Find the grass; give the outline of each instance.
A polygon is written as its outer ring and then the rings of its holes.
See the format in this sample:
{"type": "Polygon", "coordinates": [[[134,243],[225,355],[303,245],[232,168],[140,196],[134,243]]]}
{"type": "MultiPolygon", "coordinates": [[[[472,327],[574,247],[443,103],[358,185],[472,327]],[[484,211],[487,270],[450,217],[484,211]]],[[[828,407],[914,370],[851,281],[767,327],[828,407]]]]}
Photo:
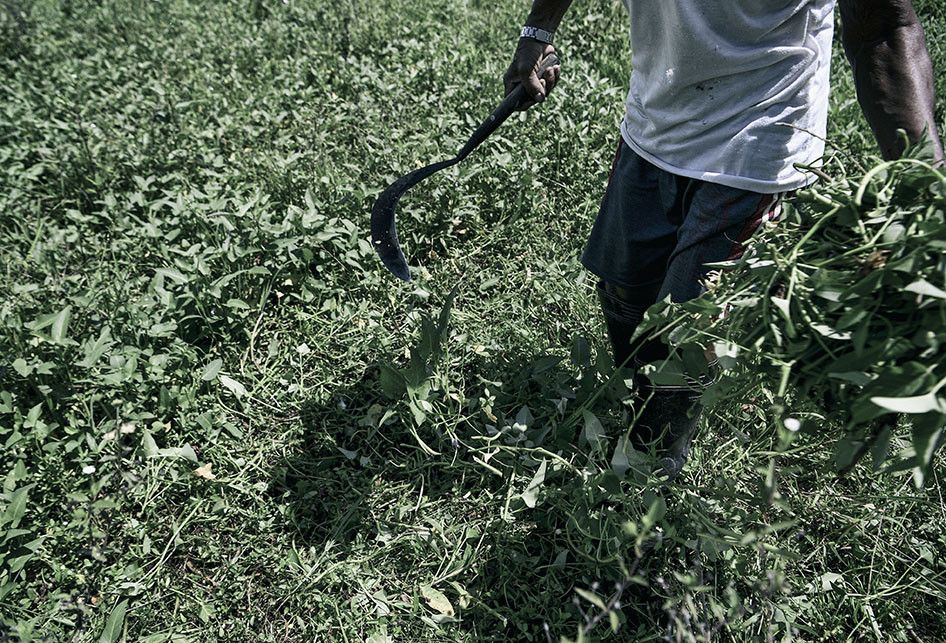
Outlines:
{"type": "MultiPolygon", "coordinates": [[[[471,126],[494,105],[524,7],[481,2],[343,2],[11,0],[0,5],[0,170],[0,431],[4,510],[0,514],[0,638],[59,641],[547,641],[588,632],[603,639],[932,640],[946,632],[942,467],[919,492],[905,474],[877,475],[862,465],[843,477],[833,473],[830,439],[814,435],[782,449],[766,389],[710,419],[682,482],[669,490],[611,465],[623,417],[611,391],[597,396],[608,362],[590,277],[576,261],[605,183],[629,73],[624,6],[617,2],[576,4],[561,35],[565,80],[547,104],[508,123],[471,161],[424,184],[403,201],[399,221],[416,282],[400,285],[383,272],[367,241],[367,214],[376,193],[404,170],[456,151],[471,126]]],[[[873,151],[839,59],[830,137],[848,168],[869,167],[873,151]]],[[[938,71],[946,68],[944,8],[933,1],[919,3],[938,71]]]]}

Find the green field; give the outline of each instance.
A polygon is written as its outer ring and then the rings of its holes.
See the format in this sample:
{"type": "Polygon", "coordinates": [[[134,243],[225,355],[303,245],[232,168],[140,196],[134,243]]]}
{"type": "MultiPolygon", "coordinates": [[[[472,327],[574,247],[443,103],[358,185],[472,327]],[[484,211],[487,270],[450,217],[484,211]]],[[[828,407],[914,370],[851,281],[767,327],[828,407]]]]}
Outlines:
{"type": "MultiPolygon", "coordinates": [[[[775,425],[768,385],[709,415],[687,471],[671,489],[623,470],[612,454],[624,420],[606,379],[608,353],[590,276],[577,261],[604,188],[630,73],[626,12],[618,0],[576,2],[559,35],[564,80],[542,107],[514,117],[468,161],[417,187],[400,205],[399,225],[415,281],[401,284],[384,271],[368,243],[368,213],[377,193],[406,170],[454,153],[501,96],[501,80],[529,3],[327,0],[3,0],[0,4],[0,471],[0,641],[553,641],[585,635],[602,640],[936,640],[946,635],[946,506],[941,461],[919,490],[907,472],[875,473],[868,462],[841,476],[834,471],[830,429],[787,443],[775,425]]],[[[862,172],[878,160],[838,46],[827,173],[862,172]]],[[[917,0],[936,67],[939,97],[946,97],[946,4],[917,0]]]]}

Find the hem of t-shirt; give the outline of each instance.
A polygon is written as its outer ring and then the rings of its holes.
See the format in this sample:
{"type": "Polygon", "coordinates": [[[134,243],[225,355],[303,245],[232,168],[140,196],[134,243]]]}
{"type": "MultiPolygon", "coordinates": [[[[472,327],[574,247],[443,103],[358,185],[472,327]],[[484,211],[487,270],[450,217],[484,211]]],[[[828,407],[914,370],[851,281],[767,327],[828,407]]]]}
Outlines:
{"type": "Polygon", "coordinates": [[[621,130],[622,139],[632,150],[647,161],[661,169],[676,175],[717,184],[761,194],[774,194],[798,190],[809,186],[817,181],[817,176],[807,176],[799,172],[799,179],[791,181],[768,181],[743,177],[716,172],[693,170],[677,167],[664,161],[640,147],[631,137],[622,123],[621,130]]]}

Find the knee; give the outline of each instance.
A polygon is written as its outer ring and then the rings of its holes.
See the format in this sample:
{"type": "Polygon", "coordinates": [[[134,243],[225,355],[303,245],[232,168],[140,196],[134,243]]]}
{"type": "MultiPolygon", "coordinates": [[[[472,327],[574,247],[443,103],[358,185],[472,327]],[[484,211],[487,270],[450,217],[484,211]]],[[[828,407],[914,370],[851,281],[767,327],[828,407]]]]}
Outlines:
{"type": "Polygon", "coordinates": [[[636,325],[640,322],[648,305],[647,301],[642,301],[635,297],[633,291],[627,288],[618,286],[604,280],[600,280],[596,287],[600,304],[604,313],[607,318],[636,325]]]}
{"type": "Polygon", "coordinates": [[[631,289],[619,286],[605,280],[601,280],[597,286],[602,289],[612,297],[614,297],[626,302],[631,302],[635,299],[631,289]]]}
{"type": "Polygon", "coordinates": [[[598,296],[606,310],[612,308],[637,311],[641,315],[651,305],[656,301],[658,291],[661,283],[645,284],[634,286],[620,286],[603,279],[598,282],[597,287],[598,296]]]}

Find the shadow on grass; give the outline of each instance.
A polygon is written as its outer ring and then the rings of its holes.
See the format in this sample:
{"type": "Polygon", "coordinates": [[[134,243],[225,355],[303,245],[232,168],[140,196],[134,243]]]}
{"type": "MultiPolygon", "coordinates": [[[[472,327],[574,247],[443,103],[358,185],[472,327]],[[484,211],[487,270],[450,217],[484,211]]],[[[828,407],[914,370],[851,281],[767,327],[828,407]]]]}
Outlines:
{"type": "MultiPolygon", "coordinates": [[[[404,640],[547,641],[575,635],[578,626],[601,610],[576,598],[575,588],[599,587],[604,596],[623,576],[616,561],[600,561],[604,547],[625,556],[631,548],[623,531],[624,512],[640,512],[638,497],[621,493],[621,482],[609,472],[587,478],[566,467],[549,466],[536,507],[528,507],[522,496],[537,468],[532,457],[503,452],[490,461],[475,445],[504,440],[501,425],[514,423],[523,406],[530,403],[534,425],[558,425],[542,437],[553,452],[552,442],[578,444],[581,424],[562,429],[561,405],[575,406],[592,395],[596,386],[585,369],[583,386],[569,361],[546,356],[503,355],[468,366],[468,381],[487,378],[510,383],[493,400],[489,414],[468,404],[443,404],[456,415],[430,413],[428,421],[417,428],[402,402],[384,398],[375,368],[324,400],[312,401],[303,409],[299,447],[276,468],[271,491],[289,506],[288,519],[308,553],[300,567],[310,565],[307,591],[319,596],[328,617],[338,623],[339,632],[370,634],[383,626],[394,640],[404,640]]],[[[654,635],[662,626],[661,599],[646,589],[625,594],[622,617],[654,635]]],[[[594,634],[606,632],[607,617],[594,634]]],[[[630,635],[625,625],[616,640],[630,635]]],[[[584,455],[571,446],[576,462],[584,455]]]]}

